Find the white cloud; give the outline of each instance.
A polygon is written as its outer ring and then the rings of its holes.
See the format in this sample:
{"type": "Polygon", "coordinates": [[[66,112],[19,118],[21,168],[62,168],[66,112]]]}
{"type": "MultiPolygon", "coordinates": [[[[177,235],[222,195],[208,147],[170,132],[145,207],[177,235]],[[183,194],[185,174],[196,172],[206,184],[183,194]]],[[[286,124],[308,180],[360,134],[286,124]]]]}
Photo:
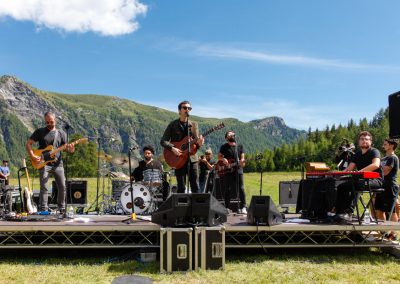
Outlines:
{"type": "Polygon", "coordinates": [[[91,32],[98,33],[105,36],[115,36],[132,33],[138,29],[139,25],[136,19],[138,15],[145,15],[148,7],[137,0],[0,0],[0,17],[4,17],[8,16],[20,21],[33,21],[38,28],[45,28],[54,29],[67,32],[76,32],[80,33],[91,32]]]}
{"type": "Polygon", "coordinates": [[[193,41],[188,41],[172,38],[167,38],[158,43],[161,48],[165,50],[169,50],[180,54],[185,53],[194,56],[215,58],[219,58],[227,60],[235,60],[254,61],[268,64],[295,65],[299,66],[329,69],[365,71],[390,72],[399,72],[400,68],[396,66],[374,64],[358,63],[340,59],[333,59],[301,55],[297,54],[281,54],[272,52],[265,50],[254,50],[246,48],[239,48],[235,46],[225,44],[209,43],[204,43],[193,41]]]}

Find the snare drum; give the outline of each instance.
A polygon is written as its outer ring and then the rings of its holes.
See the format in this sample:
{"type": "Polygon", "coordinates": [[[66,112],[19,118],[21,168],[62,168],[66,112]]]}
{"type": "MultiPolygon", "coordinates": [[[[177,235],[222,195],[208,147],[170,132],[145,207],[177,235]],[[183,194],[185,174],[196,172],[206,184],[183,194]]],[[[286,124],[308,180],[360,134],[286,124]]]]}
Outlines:
{"type": "Polygon", "coordinates": [[[160,170],[156,169],[150,169],[143,171],[143,183],[148,186],[153,187],[158,187],[162,185],[162,173],[160,170]]]}
{"type": "MultiPolygon", "coordinates": [[[[141,214],[146,213],[150,207],[152,202],[152,194],[150,190],[144,185],[139,183],[132,184],[133,193],[134,213],[141,214]]],[[[131,195],[129,190],[130,184],[124,187],[121,193],[120,202],[122,206],[123,211],[129,215],[132,211],[132,200],[131,195]]]]}

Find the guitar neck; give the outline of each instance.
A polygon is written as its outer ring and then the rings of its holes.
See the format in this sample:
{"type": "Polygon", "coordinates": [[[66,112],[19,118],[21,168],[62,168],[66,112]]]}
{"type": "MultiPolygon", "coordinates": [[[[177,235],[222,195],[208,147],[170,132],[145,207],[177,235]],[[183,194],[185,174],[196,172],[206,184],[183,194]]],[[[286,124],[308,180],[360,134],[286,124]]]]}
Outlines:
{"type": "MultiPolygon", "coordinates": [[[[65,144],[51,151],[51,155],[54,155],[61,151],[65,150],[68,144],[65,144]]],[[[87,141],[87,138],[84,138],[77,140],[73,142],[69,143],[69,145],[74,145],[87,141]]]]}

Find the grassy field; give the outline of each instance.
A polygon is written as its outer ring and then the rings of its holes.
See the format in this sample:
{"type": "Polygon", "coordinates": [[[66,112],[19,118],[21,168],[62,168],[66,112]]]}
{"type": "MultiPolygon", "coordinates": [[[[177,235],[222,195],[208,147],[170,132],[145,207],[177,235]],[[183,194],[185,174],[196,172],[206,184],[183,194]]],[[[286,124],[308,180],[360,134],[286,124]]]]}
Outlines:
{"type": "MultiPolygon", "coordinates": [[[[256,250],[227,251],[226,271],[205,271],[185,273],[176,273],[168,275],[159,274],[159,267],[157,262],[147,264],[137,261],[135,251],[123,250],[102,251],[98,250],[40,250],[15,251],[5,250],[0,251],[0,283],[110,283],[114,278],[122,275],[133,274],[148,277],[158,282],[167,283],[265,283],[273,282],[286,283],[323,283],[327,282],[338,283],[400,283],[400,266],[398,260],[375,249],[305,249],[287,250],[275,249],[266,251],[256,250]]],[[[300,173],[263,173],[263,193],[272,196],[275,202],[278,203],[278,189],[279,181],[299,179],[300,173]]],[[[259,181],[261,175],[254,173],[245,175],[245,181],[248,203],[251,195],[258,195],[260,186],[259,181]]],[[[96,194],[96,179],[89,179],[89,199],[93,201],[96,194]]],[[[38,188],[36,180],[34,188],[38,188]]]]}

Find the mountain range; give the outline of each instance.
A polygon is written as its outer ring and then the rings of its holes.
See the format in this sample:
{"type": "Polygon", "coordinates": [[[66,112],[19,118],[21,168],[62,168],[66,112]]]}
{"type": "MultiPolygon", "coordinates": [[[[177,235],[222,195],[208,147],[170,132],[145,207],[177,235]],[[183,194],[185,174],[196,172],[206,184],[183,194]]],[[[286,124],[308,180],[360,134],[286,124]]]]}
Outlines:
{"type": "MultiPolygon", "coordinates": [[[[155,146],[157,155],[161,153],[160,139],[168,123],[178,117],[177,113],[153,106],[140,104],[133,101],[112,96],[108,96],[89,94],[76,95],[51,92],[38,89],[13,76],[5,75],[0,78],[0,159],[19,160],[26,155],[25,148],[25,142],[33,130],[44,125],[43,115],[47,110],[55,113],[58,119],[58,127],[70,125],[70,134],[78,134],[91,138],[100,145],[100,149],[108,153],[127,153],[130,147],[150,144],[155,146]]],[[[200,126],[200,133],[223,121],[226,127],[222,131],[210,134],[206,139],[206,146],[217,152],[220,146],[224,141],[224,132],[229,129],[235,130],[240,143],[244,145],[246,152],[254,152],[279,146],[284,143],[289,144],[306,135],[306,131],[301,131],[287,126],[282,118],[276,117],[271,117],[245,122],[232,118],[221,119],[192,116],[192,119],[198,121],[200,126]]],[[[139,156],[138,150],[134,155],[139,156]]]]}

